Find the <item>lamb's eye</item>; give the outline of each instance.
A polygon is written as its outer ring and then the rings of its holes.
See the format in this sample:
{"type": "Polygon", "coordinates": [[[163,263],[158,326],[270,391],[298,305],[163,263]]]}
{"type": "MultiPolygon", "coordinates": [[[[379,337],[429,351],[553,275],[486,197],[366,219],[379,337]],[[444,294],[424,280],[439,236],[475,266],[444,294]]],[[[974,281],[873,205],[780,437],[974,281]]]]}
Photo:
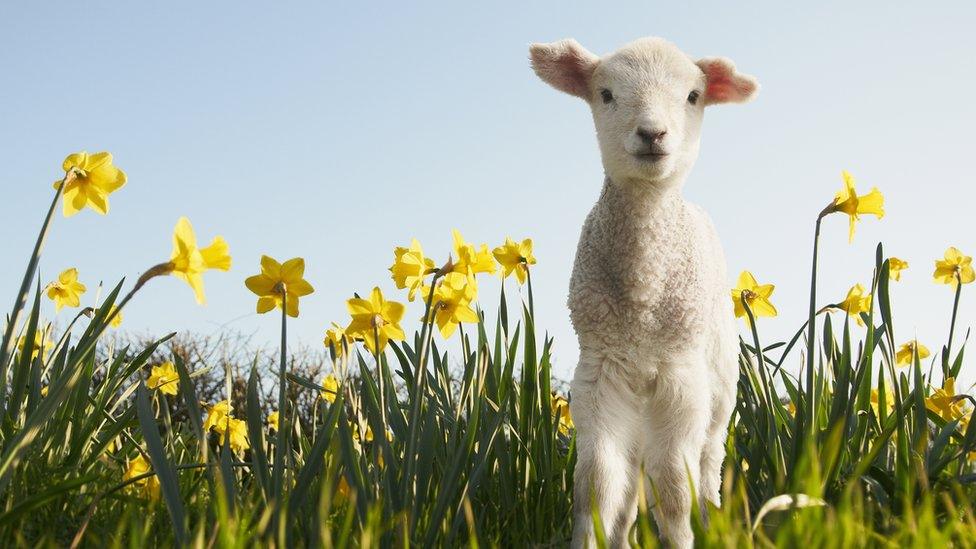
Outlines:
{"type": "Polygon", "coordinates": [[[614,98],[610,90],[606,89],[602,89],[600,93],[603,101],[606,105],[612,102],[614,98]]]}
{"type": "Polygon", "coordinates": [[[689,93],[687,100],[693,105],[697,104],[700,94],[701,93],[696,90],[694,90],[689,93]]]}

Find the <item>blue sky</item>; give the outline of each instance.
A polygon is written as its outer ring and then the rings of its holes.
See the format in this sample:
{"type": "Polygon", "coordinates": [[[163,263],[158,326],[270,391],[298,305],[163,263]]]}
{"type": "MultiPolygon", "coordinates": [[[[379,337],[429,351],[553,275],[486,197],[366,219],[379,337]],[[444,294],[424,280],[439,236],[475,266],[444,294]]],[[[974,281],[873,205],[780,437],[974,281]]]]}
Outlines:
{"type": "MultiPolygon", "coordinates": [[[[387,271],[394,247],[416,237],[439,262],[449,252],[451,228],[459,228],[467,239],[495,246],[506,237],[533,237],[539,262],[534,272],[539,326],[555,336],[556,374],[569,377],[578,352],[564,303],[579,227],[599,193],[603,173],[586,104],[548,88],[528,69],[527,44],[573,37],[600,55],[643,35],[665,36],[693,56],[727,55],[764,86],[753,104],[710,108],[705,119],[701,156],[684,193],[711,212],[727,250],[731,283],[742,268],[777,286],[774,299],[781,316],[760,324],[765,341],[787,338],[805,319],[813,218],[841,186],[840,169],[852,171],[863,192],[876,185],[887,197],[887,217],[861,223],[854,244],[848,245],[845,219],[827,219],[822,237],[821,303],[841,300],[853,282],[869,282],[876,242],[912,265],[893,291],[898,340],[917,337],[934,350],[945,340],[953,291],[932,282],[933,261],[951,244],[972,255],[976,250],[973,226],[972,128],[976,106],[964,95],[976,87],[976,37],[969,27],[976,15],[973,3],[941,3],[939,9],[834,2],[798,7],[775,3],[687,5],[678,2],[569,5],[563,2],[330,5],[323,3],[99,3],[35,2],[4,6],[0,20],[0,66],[4,74],[0,118],[4,230],[0,251],[9,262],[0,279],[11,300],[65,154],[78,150],[110,150],[130,183],[111,197],[111,213],[104,218],[90,211],[56,222],[41,266],[43,283],[73,265],[90,288],[137,274],[168,257],[172,227],[180,215],[189,216],[202,240],[219,234],[229,240],[234,270],[206,274],[208,306],[198,308],[189,289],[176,279],[154,280],[126,310],[125,329],[160,334],[173,330],[239,330],[273,346],[277,332],[276,316],[258,316],[243,278],[256,273],[262,252],[283,259],[303,255],[316,293],[302,300],[302,316],[290,325],[294,344],[318,345],[330,320],[347,321],[343,300],[376,284],[394,293],[387,271]]],[[[975,285],[964,288],[960,324],[972,326],[975,285]]],[[[485,309],[494,314],[498,283],[482,283],[485,309]]]]}

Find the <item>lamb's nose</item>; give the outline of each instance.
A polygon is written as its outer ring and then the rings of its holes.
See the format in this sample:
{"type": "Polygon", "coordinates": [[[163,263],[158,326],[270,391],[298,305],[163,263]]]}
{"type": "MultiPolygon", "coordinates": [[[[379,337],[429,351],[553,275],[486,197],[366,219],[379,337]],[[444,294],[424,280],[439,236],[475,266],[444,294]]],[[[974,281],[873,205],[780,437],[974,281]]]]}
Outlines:
{"type": "Polygon", "coordinates": [[[663,139],[667,132],[666,130],[662,130],[639,127],[636,131],[636,135],[647,145],[659,144],[663,139]]]}

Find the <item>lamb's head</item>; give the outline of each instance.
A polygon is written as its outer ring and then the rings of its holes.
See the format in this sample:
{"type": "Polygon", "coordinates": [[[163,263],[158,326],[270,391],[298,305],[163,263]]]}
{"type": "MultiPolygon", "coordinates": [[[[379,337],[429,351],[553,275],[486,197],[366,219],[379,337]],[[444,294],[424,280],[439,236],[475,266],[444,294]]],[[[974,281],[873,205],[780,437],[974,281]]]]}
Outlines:
{"type": "Polygon", "coordinates": [[[749,101],[759,87],[754,78],[736,72],[734,64],[726,58],[710,58],[694,61],[672,44],[660,38],[645,38],[636,41],[600,59],[572,39],[546,44],[533,44],[530,48],[531,65],[540,78],[559,90],[582,98],[590,104],[596,128],[605,171],[610,178],[621,183],[646,184],[665,186],[679,184],[695,162],[699,148],[701,123],[705,106],[720,103],[749,101]]]}

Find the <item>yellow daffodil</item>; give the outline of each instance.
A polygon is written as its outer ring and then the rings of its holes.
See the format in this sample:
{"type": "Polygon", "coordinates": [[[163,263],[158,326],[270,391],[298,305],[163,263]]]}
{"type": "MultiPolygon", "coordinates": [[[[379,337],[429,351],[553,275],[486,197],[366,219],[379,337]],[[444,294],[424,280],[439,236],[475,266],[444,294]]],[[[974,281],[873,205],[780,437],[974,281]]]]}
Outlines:
{"type": "Polygon", "coordinates": [[[313,293],[314,289],[304,278],[305,263],[303,258],[297,257],[279,264],[275,259],[262,254],[261,261],[261,273],[247,278],[245,282],[246,287],[259,296],[256,308],[257,312],[263,314],[275,308],[281,309],[283,300],[285,304],[287,316],[295,317],[299,316],[299,298],[313,293]]]}
{"type": "Polygon", "coordinates": [[[944,254],[944,259],[935,261],[936,268],[933,275],[936,282],[951,285],[955,287],[960,281],[964,284],[970,283],[976,280],[976,273],[972,265],[972,257],[964,255],[961,251],[954,247],[949,247],[944,254]]]}
{"type": "Polygon", "coordinates": [[[394,263],[390,268],[392,277],[398,289],[408,289],[408,300],[413,302],[417,290],[421,288],[425,277],[435,270],[433,259],[425,257],[420,244],[417,240],[413,239],[409,248],[403,247],[396,247],[394,251],[395,257],[394,263]]]}
{"type": "Polygon", "coordinates": [[[154,390],[158,390],[165,394],[174,395],[178,394],[179,384],[179,376],[173,363],[168,361],[156,366],[152,366],[151,373],[147,381],[147,388],[154,390]]]}
{"type": "Polygon", "coordinates": [[[275,431],[279,431],[279,412],[275,411],[275,412],[270,413],[266,421],[267,424],[270,429],[274,429],[275,431]]]}
{"type": "MultiPolygon", "coordinates": [[[[350,423],[354,441],[360,442],[361,440],[358,424],[354,423],[350,423]]],[[[374,439],[374,435],[371,428],[367,423],[365,434],[366,435],[361,439],[370,444],[374,439]]],[[[388,441],[393,441],[393,436],[391,432],[386,431],[386,437],[388,441]]]]}
{"type": "Polygon", "coordinates": [[[337,323],[333,322],[330,328],[326,330],[325,337],[323,342],[326,348],[331,349],[334,354],[335,359],[339,359],[344,354],[346,346],[351,343],[350,337],[346,333],[345,329],[337,323]]]}
{"type": "Polygon", "coordinates": [[[525,239],[520,243],[515,242],[510,238],[506,238],[505,244],[494,249],[492,253],[495,259],[502,266],[502,278],[507,277],[514,272],[519,284],[525,283],[528,273],[528,265],[532,265],[536,264],[536,260],[533,254],[533,245],[531,239],[525,239]]]}
{"type": "Polygon", "coordinates": [[[900,281],[901,277],[901,272],[909,267],[908,262],[892,256],[889,260],[889,280],[900,281]]]}
{"type": "Polygon", "coordinates": [[[343,503],[348,500],[351,493],[351,488],[346,479],[344,475],[340,475],[338,481],[337,480],[335,499],[337,503],[343,503]]]}
{"type": "Polygon", "coordinates": [[[111,321],[109,322],[110,326],[117,329],[121,326],[123,320],[123,316],[121,312],[118,312],[117,308],[114,304],[109,310],[107,314],[107,318],[111,318],[111,321]]]}
{"type": "Polygon", "coordinates": [[[925,399],[925,405],[927,409],[938,415],[945,421],[950,421],[963,418],[965,413],[965,406],[963,400],[957,400],[954,384],[955,379],[951,377],[946,379],[942,388],[938,388],[932,395],[925,399]]]}
{"type": "Polygon", "coordinates": [[[323,378],[322,383],[323,390],[320,394],[320,397],[330,403],[334,403],[338,395],[339,387],[339,382],[335,375],[329,374],[323,378]]]}
{"type": "Polygon", "coordinates": [[[734,307],[735,318],[745,317],[748,321],[748,315],[742,303],[743,297],[756,318],[763,317],[775,317],[778,313],[775,307],[769,300],[775,288],[772,284],[759,284],[752,273],[744,270],[739,276],[736,287],[730,292],[734,307]]]}
{"type": "MultiPolygon", "coordinates": [[[[154,475],[135,481],[130,485],[141,495],[149,499],[158,499],[160,491],[160,484],[158,478],[154,475]]],[[[140,452],[136,457],[130,460],[123,477],[124,482],[150,472],[151,468],[149,463],[140,452]]]]}
{"type": "Polygon", "coordinates": [[[928,348],[921,344],[917,340],[913,340],[906,343],[902,344],[896,354],[896,365],[901,366],[907,366],[913,364],[916,355],[921,360],[930,356],[930,352],[928,348]]]}
{"type": "Polygon", "coordinates": [[[884,419],[894,411],[895,406],[893,391],[889,384],[885,393],[885,404],[886,412],[883,416],[880,412],[880,396],[878,391],[876,388],[872,389],[870,397],[870,404],[876,417],[880,419],[884,419]]]}
{"type": "Polygon", "coordinates": [[[86,292],[86,286],[78,281],[78,272],[76,268],[69,268],[60,273],[57,280],[52,282],[47,285],[46,290],[47,296],[55,303],[56,311],[60,311],[63,306],[76,307],[80,306],[80,296],[86,292]]]}
{"type": "Polygon", "coordinates": [[[495,262],[487,247],[487,244],[482,244],[480,249],[476,250],[474,245],[465,241],[459,231],[455,229],[453,232],[453,245],[454,253],[457,258],[453,264],[453,272],[457,272],[465,275],[469,274],[486,273],[494,273],[496,268],[495,262]]]}
{"type": "Polygon", "coordinates": [[[246,421],[227,416],[222,422],[215,427],[215,431],[219,433],[219,444],[225,445],[225,437],[229,436],[229,445],[233,453],[239,454],[250,447],[247,435],[247,430],[246,421]]]}
{"type": "Polygon", "coordinates": [[[401,303],[385,300],[379,288],[375,286],[368,299],[354,298],[347,300],[347,307],[352,319],[346,330],[348,336],[363,340],[367,348],[373,353],[382,353],[390,340],[401,341],[405,339],[405,335],[399,324],[403,317],[405,308],[401,303]]]}
{"type": "Polygon", "coordinates": [[[845,187],[835,195],[835,199],[828,213],[839,212],[847,214],[850,220],[849,241],[853,241],[856,223],[862,214],[873,214],[880,220],[884,215],[884,197],[875,187],[866,195],[857,196],[855,188],[855,181],[852,175],[845,170],[842,174],[845,187]]]}
{"type": "Polygon", "coordinates": [[[861,318],[860,313],[869,313],[872,306],[872,294],[864,294],[865,288],[859,283],[850,289],[844,301],[843,301],[836,306],[845,312],[856,320],[859,325],[863,326],[864,322],[861,318]]]}
{"type": "MultiPolygon", "coordinates": [[[[229,402],[225,400],[209,407],[207,416],[203,426],[204,431],[208,432],[212,429],[220,435],[219,441],[222,446],[225,442],[225,437],[229,436],[229,444],[233,452],[239,453],[249,448],[246,421],[233,418],[229,402]]],[[[275,415],[275,428],[277,425],[277,415],[275,415]]]]}
{"type": "Polygon", "coordinates": [[[202,275],[206,270],[215,269],[227,271],[231,268],[231,260],[228,244],[221,236],[216,236],[206,248],[198,248],[194,231],[187,217],[181,217],[175,227],[173,237],[173,250],[170,262],[166,264],[169,273],[186,282],[190,285],[194,292],[196,300],[199,304],[205,303],[205,296],[202,275]]]}
{"type": "MultiPolygon", "coordinates": [[[[68,217],[73,216],[86,206],[103,215],[109,211],[108,196],[126,184],[126,174],[112,164],[112,155],[106,151],[89,155],[86,151],[69,155],[64,161],[62,167],[66,174],[67,183],[63,191],[63,216],[68,217]]],[[[54,182],[55,190],[61,186],[62,180],[54,182]]]]}
{"type": "Polygon", "coordinates": [[[553,417],[558,419],[558,429],[559,433],[565,436],[569,436],[570,431],[575,427],[571,416],[568,399],[554,392],[551,399],[551,410],[553,417]]]}
{"type": "Polygon", "coordinates": [[[209,407],[207,416],[203,426],[204,431],[209,431],[219,425],[224,423],[226,418],[231,415],[231,408],[228,401],[224,400],[209,407]]]}
{"type": "Polygon", "coordinates": [[[796,416],[796,406],[794,402],[790,401],[787,404],[787,409],[788,413],[792,416],[796,416]]]}
{"type": "MultiPolygon", "coordinates": [[[[42,359],[46,359],[47,355],[54,343],[50,336],[45,330],[37,329],[34,335],[34,340],[31,353],[31,360],[35,359],[40,352],[42,359]]],[[[26,342],[26,334],[19,337],[17,344],[17,349],[19,353],[23,353],[26,342]]]]}
{"type": "Polygon", "coordinates": [[[464,275],[458,272],[451,272],[444,276],[435,289],[432,304],[432,316],[438,327],[442,336],[446,339],[452,335],[461,322],[472,323],[477,323],[479,319],[477,314],[470,304],[477,296],[477,286],[473,274],[464,275]]]}

